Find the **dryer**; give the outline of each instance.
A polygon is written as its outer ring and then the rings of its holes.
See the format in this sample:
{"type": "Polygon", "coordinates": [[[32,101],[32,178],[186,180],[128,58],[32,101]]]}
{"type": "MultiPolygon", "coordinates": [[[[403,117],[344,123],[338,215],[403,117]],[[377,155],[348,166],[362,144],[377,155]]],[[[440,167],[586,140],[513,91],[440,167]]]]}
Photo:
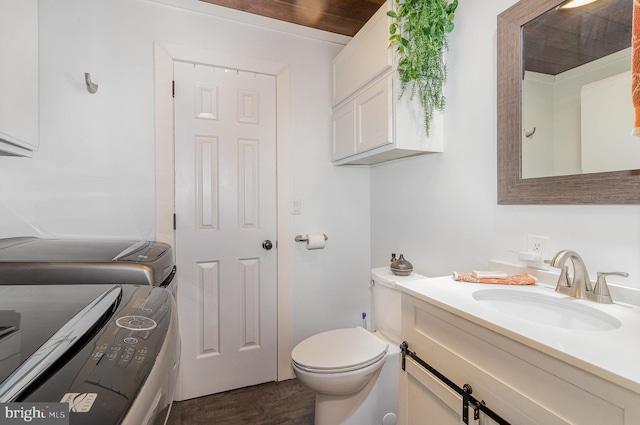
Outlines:
{"type": "Polygon", "coordinates": [[[165,287],[175,292],[174,274],[176,270],[171,246],[162,242],[143,240],[75,239],[46,239],[35,237],[16,237],[0,239],[0,285],[32,283],[41,284],[74,284],[101,283],[142,284],[165,287]]]}

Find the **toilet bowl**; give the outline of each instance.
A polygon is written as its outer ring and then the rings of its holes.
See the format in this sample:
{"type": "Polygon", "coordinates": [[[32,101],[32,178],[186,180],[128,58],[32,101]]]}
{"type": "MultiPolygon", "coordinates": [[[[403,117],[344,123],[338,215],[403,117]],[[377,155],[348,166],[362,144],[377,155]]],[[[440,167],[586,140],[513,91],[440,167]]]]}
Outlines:
{"type": "Polygon", "coordinates": [[[297,377],[302,383],[318,392],[328,395],[343,396],[355,393],[364,388],[374,374],[383,366],[385,357],[389,346],[360,326],[355,328],[338,329],[317,334],[303,341],[295,347],[292,353],[293,367],[297,377]]]}
{"type": "Polygon", "coordinates": [[[372,325],[379,330],[373,331],[360,327],[336,329],[314,335],[298,343],[291,352],[293,370],[300,382],[316,392],[315,425],[355,425],[372,424],[395,425],[398,409],[400,362],[400,324],[401,294],[395,287],[397,282],[426,278],[413,272],[410,276],[394,276],[387,267],[372,269],[370,290],[372,315],[372,325]]]}

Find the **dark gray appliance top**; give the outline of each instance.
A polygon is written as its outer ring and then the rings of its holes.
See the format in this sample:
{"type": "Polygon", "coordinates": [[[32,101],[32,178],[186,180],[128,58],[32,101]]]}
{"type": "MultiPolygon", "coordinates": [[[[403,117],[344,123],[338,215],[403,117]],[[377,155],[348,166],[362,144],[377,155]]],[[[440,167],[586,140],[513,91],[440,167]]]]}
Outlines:
{"type": "Polygon", "coordinates": [[[11,373],[48,340],[66,323],[107,289],[111,285],[76,285],[70,286],[13,285],[0,287],[0,327],[6,330],[0,337],[0,382],[4,381],[11,373]]]}
{"type": "MultiPolygon", "coordinates": [[[[119,425],[133,404],[159,358],[162,350],[169,350],[168,346],[177,347],[178,341],[175,302],[169,290],[148,285],[122,285],[119,300],[84,336],[78,339],[57,361],[44,371],[15,397],[15,402],[70,402],[70,423],[78,425],[119,425]],[[89,406],[77,400],[84,395],[93,400],[89,406]]],[[[0,388],[11,382],[13,377],[29,362],[28,358],[45,342],[50,345],[52,336],[80,311],[107,290],[118,285],[0,285],[0,328],[15,328],[0,336],[0,388]]],[[[155,408],[149,400],[141,400],[146,409],[155,408]]]]}
{"type": "Polygon", "coordinates": [[[101,239],[45,239],[34,237],[18,237],[12,238],[0,239],[0,285],[14,284],[145,284],[164,287],[167,279],[171,280],[174,272],[173,252],[170,245],[154,241],[117,240],[101,239]]]}

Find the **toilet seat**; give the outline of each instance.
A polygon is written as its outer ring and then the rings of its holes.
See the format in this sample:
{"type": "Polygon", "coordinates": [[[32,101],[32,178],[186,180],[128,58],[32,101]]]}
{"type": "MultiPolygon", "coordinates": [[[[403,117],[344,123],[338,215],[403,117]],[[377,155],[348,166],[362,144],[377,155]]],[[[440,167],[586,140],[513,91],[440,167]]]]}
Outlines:
{"type": "Polygon", "coordinates": [[[296,367],[311,373],[334,373],[347,372],[364,368],[373,364],[384,358],[388,349],[388,344],[377,338],[368,331],[359,326],[355,328],[337,329],[316,334],[300,342],[293,350],[291,356],[296,367]]]}

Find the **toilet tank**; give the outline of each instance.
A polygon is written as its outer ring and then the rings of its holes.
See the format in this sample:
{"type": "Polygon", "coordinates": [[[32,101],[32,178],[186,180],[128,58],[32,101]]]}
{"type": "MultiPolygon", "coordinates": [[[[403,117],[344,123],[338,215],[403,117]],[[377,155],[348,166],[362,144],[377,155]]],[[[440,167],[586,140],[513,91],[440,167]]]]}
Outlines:
{"type": "Polygon", "coordinates": [[[425,279],[425,276],[413,272],[408,276],[400,276],[394,275],[388,267],[380,267],[371,270],[371,302],[372,324],[373,329],[377,330],[380,334],[391,342],[397,344],[401,344],[401,293],[397,288],[397,283],[421,279],[425,279]]]}

